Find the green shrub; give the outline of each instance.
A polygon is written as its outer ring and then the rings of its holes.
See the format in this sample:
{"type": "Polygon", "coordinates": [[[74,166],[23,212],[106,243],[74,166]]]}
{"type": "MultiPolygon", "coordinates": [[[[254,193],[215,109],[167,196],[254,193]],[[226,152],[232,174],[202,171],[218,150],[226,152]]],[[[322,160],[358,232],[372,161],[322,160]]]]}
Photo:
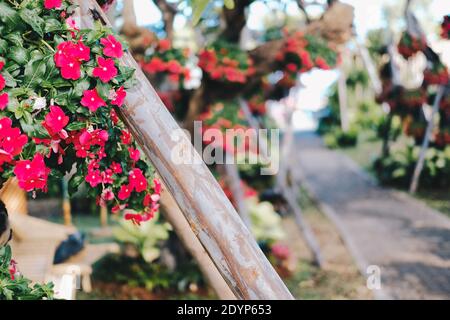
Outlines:
{"type": "Polygon", "coordinates": [[[350,129],[349,131],[345,132],[338,128],[337,128],[328,133],[324,135],[324,142],[327,147],[332,148],[337,148],[341,147],[343,148],[356,146],[358,138],[358,134],[356,129],[350,129]]]}
{"type": "MultiPolygon", "coordinates": [[[[405,149],[397,150],[392,150],[390,157],[376,159],[373,166],[376,174],[381,183],[406,188],[409,186],[419,155],[420,147],[409,143],[405,149]]],[[[429,148],[426,153],[425,161],[419,182],[420,187],[435,189],[440,188],[446,188],[450,187],[450,145],[443,150],[433,148],[429,148]]]]}

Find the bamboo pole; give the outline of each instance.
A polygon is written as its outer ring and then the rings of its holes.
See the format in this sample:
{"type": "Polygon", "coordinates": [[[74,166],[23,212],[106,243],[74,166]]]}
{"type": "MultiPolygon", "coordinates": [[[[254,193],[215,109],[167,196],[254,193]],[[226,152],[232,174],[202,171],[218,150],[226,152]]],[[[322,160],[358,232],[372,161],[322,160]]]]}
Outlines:
{"type": "MultiPolygon", "coordinates": [[[[121,109],[121,116],[146,155],[159,173],[168,189],[175,199],[193,230],[237,298],[244,299],[292,299],[292,296],[259,247],[205,164],[192,145],[189,138],[182,131],[162,102],[130,53],[126,53],[121,60],[122,64],[136,69],[136,85],[128,91],[125,107],[121,109]],[[180,151],[189,160],[179,164],[174,160],[173,153],[176,150],[180,151]]],[[[83,27],[93,27],[93,12],[98,13],[103,23],[108,25],[107,18],[94,0],[76,0],[80,7],[83,27]]]]}
{"type": "Polygon", "coordinates": [[[426,153],[428,149],[429,143],[434,126],[435,115],[436,115],[439,109],[440,102],[445,92],[445,86],[440,86],[436,95],[435,99],[433,103],[433,107],[431,115],[428,122],[427,127],[424,138],[422,144],[418,160],[416,164],[414,172],[412,178],[409,190],[410,193],[415,193],[417,190],[420,177],[424,164],[426,153]]]}
{"type": "Polygon", "coordinates": [[[200,242],[195,235],[189,224],[170,193],[164,190],[161,196],[161,205],[163,208],[162,212],[167,220],[172,226],[185,247],[197,262],[202,272],[210,286],[211,286],[220,299],[225,300],[236,300],[235,296],[227,284],[200,242]]]}

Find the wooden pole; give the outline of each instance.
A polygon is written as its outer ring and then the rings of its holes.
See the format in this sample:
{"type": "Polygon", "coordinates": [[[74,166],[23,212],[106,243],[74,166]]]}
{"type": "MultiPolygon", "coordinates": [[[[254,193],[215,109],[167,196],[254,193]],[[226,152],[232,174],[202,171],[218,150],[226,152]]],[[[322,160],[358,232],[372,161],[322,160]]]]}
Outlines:
{"type": "Polygon", "coordinates": [[[67,178],[64,177],[62,180],[62,191],[63,201],[62,205],[63,211],[63,215],[64,225],[68,226],[72,226],[72,220],[71,205],[68,190],[68,182],[67,178]]]}
{"type": "Polygon", "coordinates": [[[248,209],[246,204],[239,173],[237,166],[234,162],[233,158],[227,151],[225,155],[226,160],[224,165],[223,165],[226,177],[227,182],[229,186],[238,212],[246,226],[250,229],[251,221],[249,216],[248,209]]]}
{"type": "Polygon", "coordinates": [[[341,123],[341,128],[343,132],[347,132],[349,130],[349,126],[348,103],[347,91],[346,78],[347,80],[346,75],[343,66],[341,66],[340,70],[340,74],[338,80],[338,92],[339,104],[341,123]]]}
{"type": "MultiPolygon", "coordinates": [[[[241,299],[294,299],[259,247],[207,167],[192,145],[189,138],[184,134],[164,105],[130,53],[126,53],[121,60],[122,64],[136,69],[136,85],[128,91],[125,107],[121,109],[121,116],[146,155],[159,173],[168,189],[175,199],[190,225],[221,274],[236,296],[241,299]],[[183,163],[175,162],[173,154],[177,149],[185,158],[190,160],[183,163]]],[[[94,0],[76,1],[80,7],[83,27],[93,27],[93,12],[99,13],[103,23],[109,26],[107,18],[94,0]]]]}
{"type": "Polygon", "coordinates": [[[165,189],[161,196],[162,213],[166,219],[172,226],[185,247],[197,262],[202,272],[210,286],[211,286],[220,299],[225,300],[236,300],[235,296],[227,284],[200,242],[195,235],[189,224],[173,198],[165,189]]]}
{"type": "Polygon", "coordinates": [[[439,109],[440,102],[446,90],[445,86],[440,86],[436,95],[435,99],[433,103],[433,107],[431,115],[429,119],[427,127],[421,148],[419,156],[412,178],[409,190],[410,193],[415,193],[417,190],[421,173],[423,168],[426,154],[427,149],[428,151],[429,142],[434,126],[435,115],[436,115],[439,109]]]}
{"type": "MultiPolygon", "coordinates": [[[[288,205],[294,214],[295,219],[298,226],[305,239],[307,245],[311,251],[315,265],[323,267],[324,262],[321,253],[319,245],[309,224],[304,220],[302,211],[297,201],[296,188],[288,184],[288,177],[290,170],[289,159],[289,153],[292,146],[293,138],[293,133],[291,123],[292,117],[292,113],[289,109],[288,121],[281,152],[281,160],[284,160],[277,175],[277,188],[280,190],[288,205]]],[[[240,106],[243,113],[251,128],[255,131],[255,135],[258,136],[258,131],[260,127],[258,123],[252,114],[247,104],[244,100],[240,100],[240,106]]],[[[259,152],[265,159],[267,162],[268,150],[267,142],[263,137],[259,137],[258,143],[259,147],[259,152]]]]}

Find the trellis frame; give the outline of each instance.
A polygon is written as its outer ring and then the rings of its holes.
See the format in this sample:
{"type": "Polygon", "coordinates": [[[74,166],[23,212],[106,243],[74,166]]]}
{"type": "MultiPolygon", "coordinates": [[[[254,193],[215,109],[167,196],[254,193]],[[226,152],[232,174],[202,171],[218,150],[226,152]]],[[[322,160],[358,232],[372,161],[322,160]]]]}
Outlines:
{"type": "MultiPolygon", "coordinates": [[[[120,62],[136,69],[137,85],[129,90],[124,107],[121,111],[121,116],[145,154],[159,173],[167,188],[175,199],[191,227],[223,277],[237,298],[244,299],[294,299],[261,250],[212,175],[192,145],[189,138],[183,133],[178,134],[180,129],[131,55],[127,52],[120,62]],[[170,156],[176,146],[184,155],[193,157],[193,162],[176,164],[170,156]]],[[[84,27],[92,27],[94,18],[109,26],[108,19],[99,6],[94,0],[73,0],[79,5],[81,20],[84,27]]]]}

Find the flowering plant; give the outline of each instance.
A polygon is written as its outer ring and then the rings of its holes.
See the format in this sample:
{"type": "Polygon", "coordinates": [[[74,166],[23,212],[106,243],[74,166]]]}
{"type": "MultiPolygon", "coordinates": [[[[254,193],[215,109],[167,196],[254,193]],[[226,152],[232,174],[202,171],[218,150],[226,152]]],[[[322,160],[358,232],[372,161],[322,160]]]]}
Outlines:
{"type": "Polygon", "coordinates": [[[426,46],[426,40],[422,38],[416,38],[406,31],[405,30],[402,34],[398,44],[398,52],[406,59],[408,59],[413,56],[418,52],[424,50],[426,46]]]}
{"type": "Polygon", "coordinates": [[[449,75],[447,67],[446,67],[442,62],[438,61],[433,63],[424,70],[424,83],[430,85],[444,85],[448,83],[449,79],[449,75]]]}
{"type": "Polygon", "coordinates": [[[237,45],[222,41],[218,41],[200,51],[199,56],[199,66],[211,79],[225,82],[236,83],[245,83],[248,77],[254,74],[253,62],[247,53],[241,50],[237,45]]]}
{"type": "Polygon", "coordinates": [[[42,285],[38,284],[31,285],[31,281],[25,278],[17,272],[15,261],[11,259],[11,249],[8,245],[4,247],[0,248],[0,300],[29,300],[52,299],[54,294],[53,289],[53,285],[51,284],[42,285]]]}
{"type": "Polygon", "coordinates": [[[162,39],[157,41],[153,46],[148,49],[143,62],[141,62],[142,68],[146,73],[152,76],[167,77],[172,82],[179,85],[180,88],[183,88],[183,80],[189,80],[190,76],[190,69],[186,66],[188,61],[189,52],[186,48],[185,50],[176,48],[173,47],[169,39],[162,39]]]}
{"type": "Polygon", "coordinates": [[[276,58],[279,63],[280,69],[283,70],[288,78],[295,79],[298,72],[307,72],[316,67],[322,69],[327,70],[336,65],[338,58],[336,51],[329,47],[329,46],[323,39],[309,35],[305,35],[299,31],[291,35],[287,35],[286,45],[281,52],[278,53],[276,58]]]}
{"type": "Polygon", "coordinates": [[[441,37],[444,39],[450,39],[450,14],[445,16],[444,15],[443,23],[442,21],[441,28],[441,37]]]}
{"type": "Polygon", "coordinates": [[[50,179],[59,179],[75,167],[76,171],[69,180],[69,192],[74,193],[82,183],[88,186],[90,196],[96,197],[99,205],[109,205],[113,213],[127,209],[124,217],[137,223],[150,219],[158,208],[158,201],[161,186],[157,180],[153,180],[153,171],[142,158],[136,144],[118,116],[118,110],[123,106],[127,90],[133,83],[134,70],[121,64],[119,59],[124,55],[125,45],[112,34],[111,30],[98,24],[92,29],[80,30],[72,17],[75,7],[65,0],[14,1],[10,2],[0,0],[0,20],[4,23],[0,31],[0,87],[2,91],[0,109],[0,164],[1,176],[4,180],[16,176],[20,187],[28,192],[46,191],[50,179]]]}
{"type": "MultiPolygon", "coordinates": [[[[247,129],[247,124],[243,112],[239,109],[239,104],[233,101],[225,101],[221,102],[218,102],[208,107],[208,111],[199,116],[199,120],[203,121],[202,128],[203,132],[203,141],[207,144],[212,144],[216,146],[221,147],[228,152],[232,152],[236,151],[234,147],[233,141],[226,141],[233,136],[227,137],[226,132],[229,129],[247,129]],[[208,129],[217,129],[222,134],[221,139],[216,139],[204,134],[208,129]]],[[[242,130],[236,132],[238,141],[237,151],[245,150],[245,145],[243,145],[245,139],[240,139],[242,131],[242,130]]]]}

